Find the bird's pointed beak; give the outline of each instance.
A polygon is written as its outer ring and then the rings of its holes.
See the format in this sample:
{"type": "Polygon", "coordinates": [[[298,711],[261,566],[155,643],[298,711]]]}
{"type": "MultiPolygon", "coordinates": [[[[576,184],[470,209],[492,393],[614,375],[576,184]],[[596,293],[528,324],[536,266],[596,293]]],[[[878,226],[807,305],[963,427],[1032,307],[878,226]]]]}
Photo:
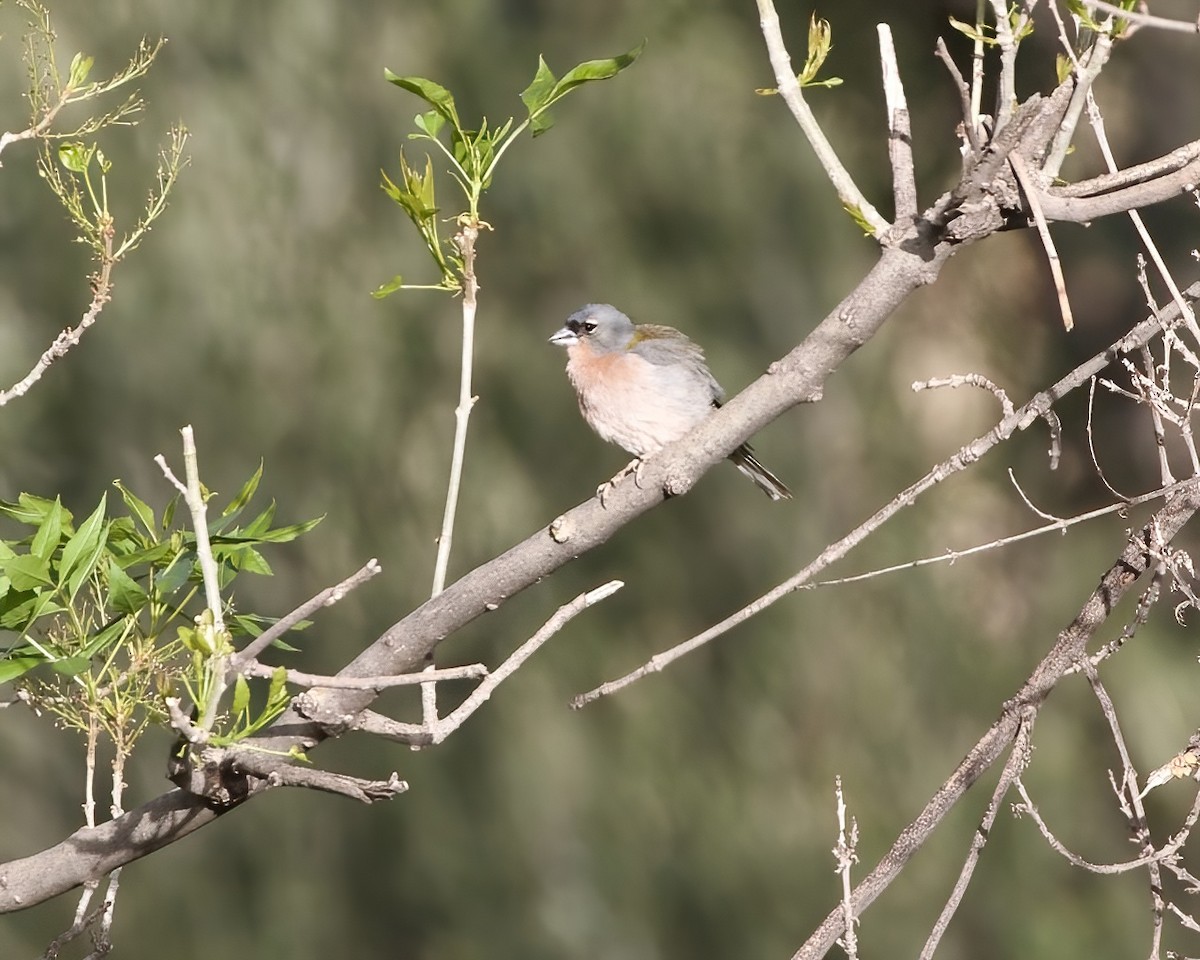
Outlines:
{"type": "Polygon", "coordinates": [[[553,334],[550,338],[548,342],[565,347],[573,346],[579,342],[577,335],[571,331],[568,327],[564,326],[553,334]]]}

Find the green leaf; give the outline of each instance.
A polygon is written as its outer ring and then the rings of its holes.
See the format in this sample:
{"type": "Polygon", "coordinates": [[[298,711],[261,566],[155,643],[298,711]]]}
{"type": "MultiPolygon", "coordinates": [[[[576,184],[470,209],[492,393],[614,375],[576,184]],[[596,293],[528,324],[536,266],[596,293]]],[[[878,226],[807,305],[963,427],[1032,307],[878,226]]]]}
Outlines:
{"type": "Polygon", "coordinates": [[[193,568],[193,555],[189,552],[184,552],[179,554],[165,570],[158,574],[155,584],[158,594],[164,597],[169,597],[186,584],[193,568]]]}
{"type": "Polygon", "coordinates": [[[26,493],[21,493],[16,504],[0,501],[0,514],[27,525],[40,526],[50,512],[60,512],[64,526],[71,523],[72,517],[70,512],[61,506],[58,499],[50,500],[26,493]]]}
{"type": "Polygon", "coordinates": [[[72,88],[77,90],[85,84],[89,73],[94,63],[94,58],[90,56],[85,56],[80,52],[75,54],[70,65],[68,85],[72,88]]]}
{"type": "Polygon", "coordinates": [[[456,129],[461,129],[453,96],[447,89],[429,79],[412,76],[399,76],[385,68],[384,74],[387,81],[419,96],[433,107],[434,111],[447,121],[456,129]]]}
{"type": "Polygon", "coordinates": [[[124,570],[143,565],[156,566],[175,554],[178,550],[169,542],[159,542],[147,547],[128,553],[119,555],[114,558],[124,570]]]}
{"type": "Polygon", "coordinates": [[[240,716],[248,711],[250,699],[250,688],[245,676],[238,674],[235,680],[235,687],[234,694],[231,706],[231,713],[235,716],[240,716]]]}
{"type": "Polygon", "coordinates": [[[446,121],[444,117],[436,110],[432,110],[425,113],[419,114],[414,118],[414,124],[426,134],[430,137],[436,139],[439,133],[444,126],[446,121]]]}
{"type": "Polygon", "coordinates": [[[95,146],[89,147],[80,142],[67,142],[60,145],[58,149],[58,159],[63,166],[70,171],[81,174],[85,172],[95,152],[95,146]]]}
{"type": "Polygon", "coordinates": [[[236,535],[247,538],[256,538],[270,530],[270,524],[274,518],[277,506],[273,500],[262,512],[243,529],[235,530],[236,535]]]}
{"type": "Polygon", "coordinates": [[[87,657],[77,656],[65,658],[50,662],[51,668],[58,673],[68,677],[72,677],[87,670],[90,662],[87,657]]]}
{"type": "Polygon", "coordinates": [[[267,711],[281,712],[291,698],[286,691],[286,683],[287,669],[279,665],[273,672],[268,692],[267,705],[267,711]]]}
{"type": "Polygon", "coordinates": [[[164,532],[171,527],[176,509],[180,500],[180,494],[175,494],[168,502],[164,510],[161,527],[164,532]]]}
{"type": "Polygon", "coordinates": [[[66,582],[80,562],[89,558],[94,564],[98,546],[102,547],[106,531],[105,526],[106,494],[103,494],[99,505],[80,526],[76,532],[64,546],[59,566],[60,583],[66,582]]]}
{"type": "Polygon", "coordinates": [[[0,609],[0,628],[18,631],[23,631],[41,615],[62,612],[65,608],[53,602],[53,594],[49,591],[21,591],[11,593],[5,598],[5,602],[0,609]]]}
{"type": "Polygon", "coordinates": [[[258,551],[247,547],[239,556],[239,569],[245,572],[272,577],[273,571],[268,562],[258,551]]]}
{"type": "Polygon", "coordinates": [[[2,562],[4,572],[10,578],[13,588],[18,591],[25,591],[52,584],[49,562],[31,554],[12,557],[2,562]]]}
{"type": "Polygon", "coordinates": [[[108,568],[108,593],[107,606],[118,612],[132,614],[139,612],[145,605],[148,599],[146,591],[121,568],[114,560],[110,558],[108,568]]]}
{"type": "Polygon", "coordinates": [[[615,76],[636,61],[645,47],[646,40],[626,53],[613,58],[593,60],[581,63],[569,71],[560,79],[554,81],[553,74],[540,56],[538,70],[532,82],[521,95],[529,115],[530,128],[535,138],[550,129],[554,121],[547,112],[552,105],[578,86],[593,81],[608,79],[615,76]]]}
{"type": "Polygon", "coordinates": [[[5,683],[16,679],[45,661],[42,657],[22,656],[16,657],[6,657],[0,658],[0,683],[5,683]]]}
{"type": "Polygon", "coordinates": [[[322,515],[313,519],[299,523],[278,528],[266,532],[260,535],[261,541],[276,543],[289,542],[313,529],[324,519],[326,515],[322,515]]]}
{"type": "Polygon", "coordinates": [[[221,514],[221,519],[234,518],[241,512],[257,490],[263,471],[263,462],[261,458],[258,467],[254,473],[246,482],[238,493],[221,514]]]}
{"type": "Polygon", "coordinates": [[[59,544],[62,528],[62,516],[60,504],[56,498],[55,505],[56,509],[47,512],[32,541],[30,552],[35,556],[45,561],[49,561],[59,544]]]}
{"type": "Polygon", "coordinates": [[[153,539],[157,539],[153,509],[134,494],[119,479],[113,481],[113,485],[118,489],[126,506],[146,531],[153,539]]]}
{"type": "Polygon", "coordinates": [[[860,208],[854,205],[847,204],[843,204],[843,208],[849,213],[854,221],[863,231],[866,236],[875,236],[875,230],[860,208]]]}
{"type": "Polygon", "coordinates": [[[539,117],[538,113],[547,106],[556,83],[557,79],[546,63],[543,57],[539,55],[537,72],[528,87],[519,95],[527,109],[531,123],[531,130],[536,137],[553,123],[549,117],[539,117]]]}
{"type": "MultiPolygon", "coordinates": [[[[994,45],[998,42],[993,38],[987,36],[978,30],[972,25],[959,20],[951,16],[949,20],[951,27],[964,35],[974,42],[981,43],[985,45],[994,45]]],[[[1072,0],[1067,0],[1069,6],[1072,0]]]]}
{"type": "Polygon", "coordinates": [[[380,286],[375,290],[371,292],[371,296],[377,299],[382,299],[403,288],[403,279],[401,275],[397,274],[388,282],[380,286]]]}

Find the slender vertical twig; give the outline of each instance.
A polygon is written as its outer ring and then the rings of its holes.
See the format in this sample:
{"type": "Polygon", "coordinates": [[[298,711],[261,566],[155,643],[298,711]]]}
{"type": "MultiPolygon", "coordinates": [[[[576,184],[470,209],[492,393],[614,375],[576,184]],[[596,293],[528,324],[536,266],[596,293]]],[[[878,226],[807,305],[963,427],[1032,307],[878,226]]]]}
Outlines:
{"type": "Polygon", "coordinates": [[[918,214],[918,199],[915,176],[910,113],[900,75],[890,27],[885,23],[877,24],[889,134],[889,156],[892,168],[895,224],[906,229],[918,214]]]}
{"type": "MultiPolygon", "coordinates": [[[[479,235],[480,222],[474,218],[463,221],[455,241],[462,258],[462,340],[459,402],[455,412],[456,424],[447,494],[437,553],[431,597],[437,597],[445,587],[461,483],[470,413],[477,399],[472,393],[473,351],[478,285],[475,273],[475,243],[479,235]]],[[[423,721],[429,723],[436,720],[436,683],[422,684],[423,721]]],[[[435,665],[431,662],[426,669],[433,669],[435,665]]]]}

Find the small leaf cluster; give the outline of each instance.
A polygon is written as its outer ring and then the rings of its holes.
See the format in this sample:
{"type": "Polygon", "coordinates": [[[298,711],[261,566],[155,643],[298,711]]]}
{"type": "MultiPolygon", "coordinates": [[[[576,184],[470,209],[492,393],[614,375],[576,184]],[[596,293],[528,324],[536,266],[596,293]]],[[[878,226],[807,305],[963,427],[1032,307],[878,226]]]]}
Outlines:
{"type": "Polygon", "coordinates": [[[145,210],[132,229],[116,242],[114,236],[115,218],[109,206],[107,177],[112,165],[96,142],[84,139],[110,126],[134,126],[145,104],[135,89],[117,107],[89,116],[64,130],[58,120],[65,106],[94,101],[145,76],[166,41],[151,42],[143,38],[126,66],[106,79],[90,80],[95,58],[76,52],[64,77],[57,63],[54,34],[47,9],[35,0],[17,0],[29,16],[29,29],[25,37],[24,58],[29,77],[28,96],[31,108],[30,126],[19,138],[36,138],[42,144],[37,169],[79,230],[77,240],[91,247],[97,259],[111,265],[136,248],[166,206],[167,196],[186,162],[182,151],[188,135],[182,126],[171,131],[168,144],[160,151],[156,187],[150,191],[145,210]]]}
{"type": "MultiPolygon", "coordinates": [[[[966,36],[974,43],[979,43],[986,46],[994,46],[998,44],[994,27],[981,21],[974,25],[966,23],[952,16],[948,20],[952,28],[966,36]]],[[[1014,5],[1007,13],[1009,28],[1013,33],[1013,41],[1020,42],[1034,32],[1033,18],[1025,16],[1021,7],[1014,5]]]]}
{"type": "MultiPolygon", "coordinates": [[[[507,149],[527,129],[534,138],[548,131],[555,122],[550,108],[583,84],[613,77],[637,60],[645,43],[614,58],[585,61],[558,78],[541,57],[534,78],[520,96],[528,115],[518,124],[513,117],[496,127],[484,117],[475,129],[464,126],[451,91],[431,80],[415,76],[400,76],[387,69],[384,77],[391,83],[419,97],[430,108],[413,119],[418,131],[409,135],[409,139],[430,142],[443,157],[462,194],[466,209],[448,219],[475,227],[485,226],[479,212],[482,195],[491,185],[498,163],[507,149]]],[[[406,284],[399,275],[372,293],[380,299],[400,289],[438,289],[456,292],[462,288],[464,264],[452,239],[445,241],[438,234],[438,215],[432,159],[427,156],[423,170],[410,164],[401,150],[399,183],[383,172],[382,190],[402,208],[419,232],[441,276],[437,283],[424,285],[406,284]]]]}
{"type": "MultiPolygon", "coordinates": [[[[1093,16],[1093,10],[1088,8],[1081,0],[1065,0],[1067,8],[1076,19],[1081,27],[1099,33],[1111,32],[1114,37],[1122,37],[1129,26],[1129,21],[1119,18],[1111,19],[1107,17],[1103,24],[1093,16]]],[[[1134,11],[1137,7],[1137,0],[1115,0],[1115,5],[1125,11],[1134,11]]]]}
{"type": "MultiPolygon", "coordinates": [[[[810,18],[805,65],[797,76],[797,81],[802,88],[819,87],[830,88],[841,85],[844,81],[838,77],[818,79],[818,75],[832,49],[832,27],[828,20],[819,19],[814,13],[810,18]]],[[[778,88],[761,88],[755,91],[758,95],[769,96],[778,94],[778,88]]]]}
{"type": "MultiPolygon", "coordinates": [[[[224,635],[213,637],[211,610],[195,615],[204,598],[194,532],[186,528],[187,511],[178,511],[180,496],[172,498],[159,515],[121,481],[114,481],[125,511],[109,517],[107,494],[81,523],[61,502],[23,493],[15,502],[0,501],[0,516],[30,530],[24,537],[0,540],[0,633],[12,636],[7,644],[0,642],[0,682],[19,681],[33,702],[48,709],[66,725],[86,732],[98,724],[116,740],[151,723],[165,722],[164,697],[186,693],[197,704],[212,681],[209,665],[215,656],[232,652],[234,639],[258,635],[269,620],[229,610],[224,635]]],[[[224,590],[242,573],[271,575],[262,547],[292,541],[313,528],[321,519],[274,527],[274,501],[245,522],[242,518],[262,478],[262,464],[209,525],[210,542],[224,590]]],[[[235,688],[229,736],[241,736],[270,720],[248,716],[249,690],[244,681],[235,688]]],[[[277,715],[282,694],[273,680],[267,701],[277,715]]]]}
{"type": "Polygon", "coordinates": [[[91,247],[97,260],[114,264],[137,247],[166,207],[168,196],[187,160],[183,153],[188,134],[184,127],[171,129],[168,145],[160,151],[155,187],[150,190],[145,209],[132,229],[115,244],[113,236],[115,219],[110,209],[107,176],[113,166],[97,143],[74,140],[61,141],[54,147],[47,140],[38,162],[38,173],[47,183],[79,231],[77,241],[91,247]]]}

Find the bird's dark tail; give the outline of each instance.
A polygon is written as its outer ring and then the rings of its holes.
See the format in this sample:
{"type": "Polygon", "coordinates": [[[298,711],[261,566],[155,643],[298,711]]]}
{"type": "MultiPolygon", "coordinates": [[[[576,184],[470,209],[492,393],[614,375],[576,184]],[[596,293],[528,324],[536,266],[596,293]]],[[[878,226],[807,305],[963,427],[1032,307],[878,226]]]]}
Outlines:
{"type": "Polygon", "coordinates": [[[729,456],[729,460],[745,475],[750,479],[774,501],[792,498],[792,494],[785,484],[765,467],[761,463],[754,455],[749,444],[744,444],[729,456]]]}

